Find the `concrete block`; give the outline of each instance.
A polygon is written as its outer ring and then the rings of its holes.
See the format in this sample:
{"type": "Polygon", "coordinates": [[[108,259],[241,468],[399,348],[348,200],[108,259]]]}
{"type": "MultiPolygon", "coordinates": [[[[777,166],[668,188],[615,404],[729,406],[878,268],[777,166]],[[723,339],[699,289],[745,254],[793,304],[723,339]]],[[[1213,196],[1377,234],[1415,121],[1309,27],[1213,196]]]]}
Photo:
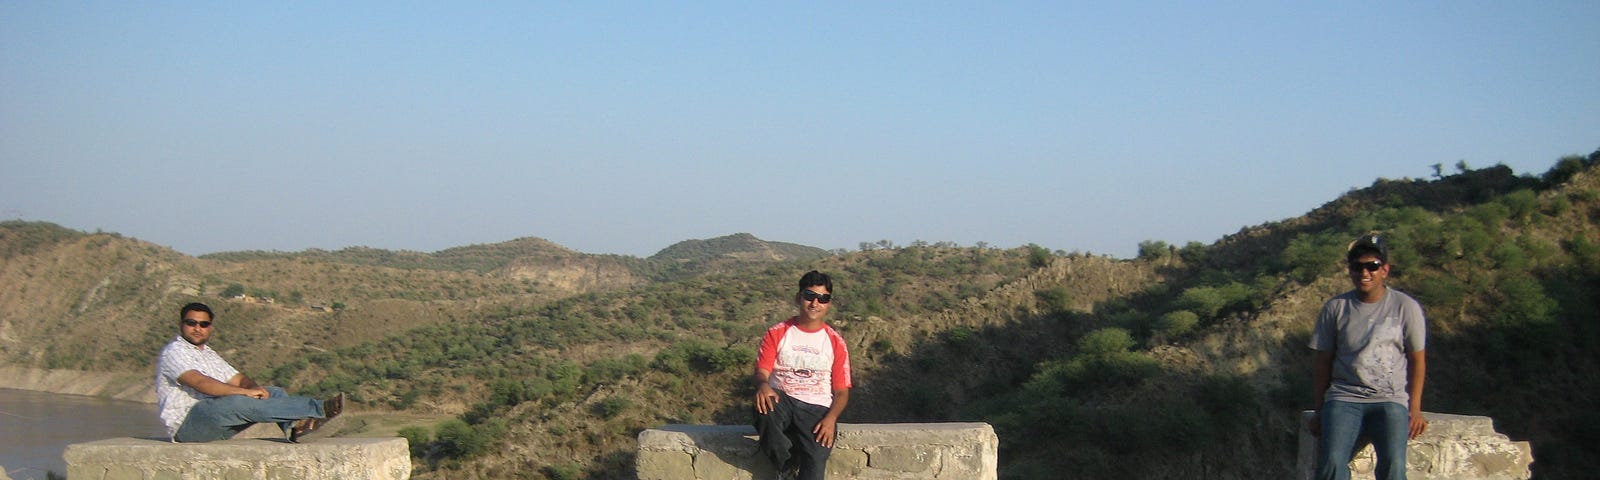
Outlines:
{"type": "Polygon", "coordinates": [[[931,449],[918,446],[884,446],[884,447],[865,448],[868,458],[867,465],[873,468],[897,472],[916,473],[925,472],[936,466],[932,465],[940,453],[935,449],[931,449]]]}
{"type": "Polygon", "coordinates": [[[868,468],[869,458],[867,452],[860,450],[835,448],[835,451],[830,454],[828,465],[828,477],[833,478],[858,478],[868,468]]]}
{"type": "MultiPolygon", "coordinates": [[[[937,424],[839,424],[836,444],[828,462],[828,478],[833,480],[928,479],[993,480],[998,478],[998,439],[991,426],[981,423],[941,423],[937,424]]],[[[756,454],[756,439],[753,427],[741,425],[669,425],[640,432],[636,469],[640,479],[708,480],[772,478],[774,468],[756,454]],[[693,457],[693,473],[685,476],[679,460],[658,456],[667,453],[684,453],[693,457]]]]}
{"type": "Polygon", "coordinates": [[[407,442],[402,438],[325,438],[301,444],[293,444],[277,439],[236,439],[205,443],[173,443],[163,440],[119,438],[69,445],[63,455],[68,465],[68,476],[75,479],[142,480],[149,478],[166,478],[186,480],[213,479],[263,480],[272,479],[409,479],[411,466],[407,442]]]}
{"type": "Polygon", "coordinates": [[[649,477],[642,473],[637,477],[641,480],[669,480],[683,478],[690,478],[695,477],[694,458],[690,453],[681,451],[640,451],[636,459],[636,464],[639,472],[652,472],[649,477]]]}

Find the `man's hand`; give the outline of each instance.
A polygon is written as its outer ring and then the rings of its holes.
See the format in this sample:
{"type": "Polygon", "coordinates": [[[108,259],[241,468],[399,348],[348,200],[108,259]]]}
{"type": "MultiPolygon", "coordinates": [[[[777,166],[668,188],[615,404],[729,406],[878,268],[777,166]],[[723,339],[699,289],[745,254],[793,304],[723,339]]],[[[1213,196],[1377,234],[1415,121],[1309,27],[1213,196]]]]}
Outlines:
{"type": "Polygon", "coordinates": [[[257,399],[266,399],[270,397],[270,392],[263,387],[258,387],[247,389],[242,395],[257,399]]]}
{"type": "Polygon", "coordinates": [[[813,429],[816,442],[826,448],[832,448],[833,446],[836,434],[836,418],[825,416],[813,429]]]}
{"type": "Polygon", "coordinates": [[[1409,414],[1409,439],[1415,439],[1427,430],[1428,421],[1420,411],[1411,411],[1409,414]]]}
{"type": "Polygon", "coordinates": [[[1320,411],[1318,410],[1313,412],[1313,414],[1308,421],[1307,426],[1308,431],[1313,438],[1320,437],[1320,411]]]}
{"type": "Polygon", "coordinates": [[[770,413],[776,406],[778,402],[778,395],[766,382],[758,384],[755,396],[755,407],[758,413],[764,415],[770,413]]]}

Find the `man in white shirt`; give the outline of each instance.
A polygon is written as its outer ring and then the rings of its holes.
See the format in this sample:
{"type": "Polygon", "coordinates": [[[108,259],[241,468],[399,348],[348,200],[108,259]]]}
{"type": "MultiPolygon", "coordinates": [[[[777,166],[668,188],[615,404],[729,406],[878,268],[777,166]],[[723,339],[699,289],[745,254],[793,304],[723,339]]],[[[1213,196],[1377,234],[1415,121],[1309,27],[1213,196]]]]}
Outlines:
{"type": "Polygon", "coordinates": [[[326,401],[290,395],[279,387],[263,387],[228,363],[208,343],[214,331],[215,316],[210,307],[200,303],[189,303],[180,310],[179,336],[163,348],[156,362],[155,388],[158,399],[160,418],[174,442],[203,442],[227,439],[255,423],[278,423],[291,442],[300,442],[308,434],[320,429],[330,420],[342,412],[343,393],[326,401]]]}

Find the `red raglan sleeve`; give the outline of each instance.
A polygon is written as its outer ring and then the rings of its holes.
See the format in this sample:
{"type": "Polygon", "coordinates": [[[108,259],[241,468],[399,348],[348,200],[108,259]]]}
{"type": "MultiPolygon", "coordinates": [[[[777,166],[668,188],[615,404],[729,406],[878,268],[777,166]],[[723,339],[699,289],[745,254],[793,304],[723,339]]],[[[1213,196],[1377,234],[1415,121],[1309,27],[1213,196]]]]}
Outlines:
{"type": "Polygon", "coordinates": [[[829,327],[829,336],[833,345],[834,359],[831,374],[833,390],[840,390],[852,388],[853,384],[848,350],[844,339],[829,327]]]}
{"type": "Polygon", "coordinates": [[[784,324],[781,323],[769,328],[762,338],[758,353],[756,368],[763,371],[771,372],[775,370],[777,351],[783,335],[785,331],[784,324]]]}

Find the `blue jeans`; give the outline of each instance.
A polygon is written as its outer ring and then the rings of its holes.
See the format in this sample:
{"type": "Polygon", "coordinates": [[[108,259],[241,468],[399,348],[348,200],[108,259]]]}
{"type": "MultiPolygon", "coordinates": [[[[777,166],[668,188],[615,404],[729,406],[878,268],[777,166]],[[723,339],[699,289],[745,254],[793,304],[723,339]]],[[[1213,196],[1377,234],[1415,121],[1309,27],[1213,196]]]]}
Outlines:
{"type": "Polygon", "coordinates": [[[255,423],[277,423],[287,434],[295,421],[306,418],[324,418],[323,403],[313,398],[290,395],[280,387],[265,387],[271,395],[266,399],[257,399],[242,395],[234,395],[208,398],[200,401],[189,411],[174,437],[177,442],[206,442],[227,439],[255,423]]]}
{"type": "Polygon", "coordinates": [[[1359,438],[1368,438],[1374,448],[1376,456],[1375,478],[1382,480],[1406,480],[1406,451],[1409,438],[1409,411],[1406,406],[1392,402],[1361,403],[1330,400],[1324,403],[1320,413],[1320,435],[1318,443],[1316,478],[1320,480],[1347,480],[1351,478],[1349,466],[1359,438]]]}

